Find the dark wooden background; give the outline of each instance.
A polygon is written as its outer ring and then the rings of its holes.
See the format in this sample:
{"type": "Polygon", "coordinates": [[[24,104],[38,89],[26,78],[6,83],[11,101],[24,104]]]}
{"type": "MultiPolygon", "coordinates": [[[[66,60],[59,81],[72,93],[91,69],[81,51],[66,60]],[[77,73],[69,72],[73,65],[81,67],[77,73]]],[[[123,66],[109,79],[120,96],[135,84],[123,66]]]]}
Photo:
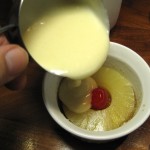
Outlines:
{"type": "MultiPolygon", "coordinates": [[[[55,123],[49,115],[44,105],[42,97],[42,85],[43,77],[45,72],[31,59],[28,67],[26,71],[28,76],[28,81],[27,85],[25,89],[21,91],[11,91],[4,87],[0,87],[0,150],[85,150],[92,150],[90,149],[99,150],[150,150],[150,118],[137,130],[131,134],[127,136],[109,143],[105,144],[96,144],[84,142],[74,137],[65,131],[55,123]]],[[[150,0],[123,0],[123,3],[118,21],[116,26],[111,32],[110,37],[111,41],[117,42],[129,47],[135,51],[144,58],[144,59],[150,66],[150,0]]],[[[9,18],[8,11],[12,4],[10,0],[0,0],[0,25],[5,24],[5,20],[9,18]]]]}

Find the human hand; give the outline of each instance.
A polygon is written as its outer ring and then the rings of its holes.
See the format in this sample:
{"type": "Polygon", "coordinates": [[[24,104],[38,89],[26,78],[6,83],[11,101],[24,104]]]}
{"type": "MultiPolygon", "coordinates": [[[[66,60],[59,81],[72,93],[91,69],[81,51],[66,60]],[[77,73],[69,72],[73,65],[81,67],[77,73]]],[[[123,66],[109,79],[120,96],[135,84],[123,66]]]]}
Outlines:
{"type": "Polygon", "coordinates": [[[27,67],[28,61],[28,55],[26,51],[18,45],[14,44],[10,44],[4,35],[0,35],[0,86],[5,85],[10,88],[13,89],[22,89],[25,85],[26,81],[26,77],[24,73],[25,68],[27,67]]]}

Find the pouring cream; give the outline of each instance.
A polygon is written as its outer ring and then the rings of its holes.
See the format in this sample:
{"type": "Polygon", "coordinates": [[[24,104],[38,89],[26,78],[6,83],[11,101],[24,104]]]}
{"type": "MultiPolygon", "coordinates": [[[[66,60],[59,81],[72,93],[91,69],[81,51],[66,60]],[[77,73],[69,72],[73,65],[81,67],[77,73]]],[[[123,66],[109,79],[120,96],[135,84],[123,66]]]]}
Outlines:
{"type": "Polygon", "coordinates": [[[83,79],[90,76],[96,72],[102,65],[106,59],[109,47],[109,34],[107,25],[104,22],[107,16],[105,15],[101,15],[101,19],[99,14],[90,7],[86,5],[70,5],[66,6],[62,6],[55,9],[49,12],[47,12],[34,23],[26,29],[26,30],[23,34],[23,40],[28,51],[38,64],[39,64],[47,71],[55,74],[74,79],[83,79]]]}
{"type": "Polygon", "coordinates": [[[42,66],[46,71],[65,77],[70,78],[74,80],[64,79],[61,84],[59,94],[60,98],[65,105],[75,112],[83,112],[91,107],[91,98],[90,91],[97,86],[95,82],[92,78],[88,78],[92,75],[102,66],[106,59],[109,47],[109,35],[107,21],[107,16],[104,8],[102,4],[97,5],[96,1],[89,1],[89,0],[81,4],[61,5],[52,10],[45,13],[40,17],[31,25],[27,28],[23,34],[23,40],[27,49],[36,62],[42,66]]]}

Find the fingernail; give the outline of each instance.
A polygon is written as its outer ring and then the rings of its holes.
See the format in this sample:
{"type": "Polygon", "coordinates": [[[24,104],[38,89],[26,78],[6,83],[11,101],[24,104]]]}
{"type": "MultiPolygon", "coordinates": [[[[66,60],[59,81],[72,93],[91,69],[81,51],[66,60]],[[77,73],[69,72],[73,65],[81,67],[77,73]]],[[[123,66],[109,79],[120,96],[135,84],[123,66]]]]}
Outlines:
{"type": "Polygon", "coordinates": [[[9,74],[11,75],[15,75],[18,74],[19,70],[17,70],[21,68],[18,68],[19,64],[19,58],[18,57],[20,53],[20,50],[16,48],[16,49],[9,50],[5,55],[6,62],[9,74]]]}

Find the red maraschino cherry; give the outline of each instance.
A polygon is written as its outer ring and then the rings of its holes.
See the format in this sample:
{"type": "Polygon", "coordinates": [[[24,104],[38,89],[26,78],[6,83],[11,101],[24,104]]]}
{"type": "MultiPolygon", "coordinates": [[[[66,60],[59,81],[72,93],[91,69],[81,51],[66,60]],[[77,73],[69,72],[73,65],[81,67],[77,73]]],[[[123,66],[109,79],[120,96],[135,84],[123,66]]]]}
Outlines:
{"type": "Polygon", "coordinates": [[[98,87],[99,88],[95,88],[92,92],[92,97],[91,106],[92,104],[91,108],[95,110],[101,110],[106,108],[110,105],[111,101],[111,97],[109,93],[106,89],[98,87]]]}

